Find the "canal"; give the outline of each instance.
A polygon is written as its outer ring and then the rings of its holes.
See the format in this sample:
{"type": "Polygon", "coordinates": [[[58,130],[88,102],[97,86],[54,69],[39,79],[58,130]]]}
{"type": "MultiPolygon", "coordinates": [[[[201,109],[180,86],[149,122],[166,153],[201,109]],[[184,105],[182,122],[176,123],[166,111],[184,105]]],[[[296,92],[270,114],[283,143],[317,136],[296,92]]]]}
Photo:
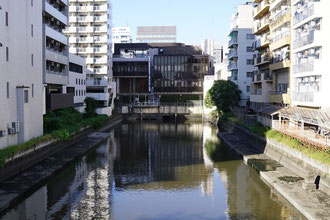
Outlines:
{"type": "Polygon", "coordinates": [[[225,146],[221,144],[216,135],[217,129],[208,124],[191,123],[132,122],[122,124],[110,131],[111,135],[106,142],[88,154],[54,177],[6,213],[2,213],[1,219],[86,219],[147,220],[151,219],[170,220],[187,219],[191,220],[236,219],[303,219],[289,204],[272,192],[270,188],[263,183],[256,171],[246,165],[225,146]]]}

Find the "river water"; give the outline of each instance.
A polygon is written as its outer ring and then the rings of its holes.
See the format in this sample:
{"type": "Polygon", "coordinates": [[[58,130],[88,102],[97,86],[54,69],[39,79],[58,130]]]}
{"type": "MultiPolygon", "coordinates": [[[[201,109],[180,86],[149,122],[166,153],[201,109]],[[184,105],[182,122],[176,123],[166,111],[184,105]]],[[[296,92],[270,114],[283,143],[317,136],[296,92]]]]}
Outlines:
{"type": "Polygon", "coordinates": [[[300,215],[287,203],[262,182],[256,171],[247,166],[219,141],[216,135],[217,129],[207,124],[193,123],[132,122],[122,124],[110,131],[111,136],[105,143],[76,162],[56,176],[15,207],[2,216],[3,219],[84,219],[149,220],[153,219],[162,220],[175,220],[251,219],[303,219],[300,215]]]}

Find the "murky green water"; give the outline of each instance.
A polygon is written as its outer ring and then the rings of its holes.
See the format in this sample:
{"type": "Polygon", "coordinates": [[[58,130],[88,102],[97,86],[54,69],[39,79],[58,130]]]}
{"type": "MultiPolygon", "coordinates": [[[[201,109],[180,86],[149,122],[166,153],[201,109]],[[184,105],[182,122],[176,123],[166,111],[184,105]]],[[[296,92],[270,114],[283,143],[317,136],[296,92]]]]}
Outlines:
{"type": "Polygon", "coordinates": [[[302,218],[288,204],[271,192],[270,188],[261,181],[258,174],[231,153],[226,146],[221,145],[216,136],[216,128],[198,123],[173,124],[157,122],[137,122],[122,125],[111,131],[111,136],[107,142],[87,155],[54,178],[6,214],[3,219],[109,219],[128,220],[132,219],[143,220],[155,219],[168,220],[187,219],[191,220],[236,219],[298,219],[302,218]]]}

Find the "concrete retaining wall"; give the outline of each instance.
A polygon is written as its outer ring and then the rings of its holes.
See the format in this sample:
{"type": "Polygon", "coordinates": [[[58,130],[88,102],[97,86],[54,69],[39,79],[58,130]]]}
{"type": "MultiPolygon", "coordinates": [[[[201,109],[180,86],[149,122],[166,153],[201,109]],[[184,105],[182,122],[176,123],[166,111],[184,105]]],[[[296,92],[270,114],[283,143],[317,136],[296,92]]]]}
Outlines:
{"type": "MultiPolygon", "coordinates": [[[[53,154],[62,150],[70,146],[92,133],[95,130],[91,128],[87,128],[76,134],[71,137],[70,140],[63,142],[57,142],[56,140],[52,140],[48,142],[41,143],[35,147],[35,148],[20,154],[8,160],[4,167],[0,169],[0,182],[4,180],[14,176],[35,165],[53,154]]],[[[108,121],[101,129],[99,129],[100,132],[108,130],[122,121],[122,116],[115,116],[108,121]]]]}

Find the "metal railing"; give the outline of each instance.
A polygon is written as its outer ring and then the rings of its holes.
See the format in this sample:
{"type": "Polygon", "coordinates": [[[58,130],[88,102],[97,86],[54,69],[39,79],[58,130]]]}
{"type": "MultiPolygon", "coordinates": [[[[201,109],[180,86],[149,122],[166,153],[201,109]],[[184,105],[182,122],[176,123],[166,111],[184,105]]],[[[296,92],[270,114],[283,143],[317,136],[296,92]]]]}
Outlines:
{"type": "Polygon", "coordinates": [[[229,46],[230,45],[234,44],[238,42],[237,39],[237,37],[232,38],[229,42],[229,46]]]}
{"type": "Polygon", "coordinates": [[[289,7],[281,11],[272,18],[270,20],[270,25],[272,25],[276,23],[282,16],[289,14],[291,14],[291,8],[289,7]]]}
{"type": "Polygon", "coordinates": [[[294,41],[293,43],[293,47],[294,49],[310,44],[314,42],[314,31],[311,31],[309,34],[301,38],[294,41]]]}
{"type": "Polygon", "coordinates": [[[293,22],[294,25],[300,22],[301,21],[302,21],[313,15],[314,15],[314,4],[309,7],[305,8],[302,12],[294,15],[293,22]]]}
{"type": "Polygon", "coordinates": [[[272,43],[274,43],[284,38],[291,36],[291,31],[287,31],[283,32],[280,34],[274,37],[269,41],[272,43]]]}
{"type": "Polygon", "coordinates": [[[314,71],[314,61],[312,61],[308,62],[299,64],[293,66],[293,72],[294,74],[306,72],[310,72],[314,71]]]}
{"type": "Polygon", "coordinates": [[[312,92],[294,92],[293,95],[293,99],[294,101],[307,102],[313,102],[314,100],[314,93],[312,92]]]}

